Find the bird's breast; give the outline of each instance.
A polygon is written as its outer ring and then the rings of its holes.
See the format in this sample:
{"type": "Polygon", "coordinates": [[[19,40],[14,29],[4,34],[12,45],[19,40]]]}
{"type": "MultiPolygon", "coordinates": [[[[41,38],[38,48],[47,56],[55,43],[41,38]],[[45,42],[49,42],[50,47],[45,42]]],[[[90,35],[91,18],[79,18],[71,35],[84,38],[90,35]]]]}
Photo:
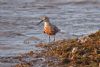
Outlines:
{"type": "Polygon", "coordinates": [[[54,29],[50,26],[45,26],[44,28],[44,32],[49,35],[55,35],[55,33],[54,29]]]}

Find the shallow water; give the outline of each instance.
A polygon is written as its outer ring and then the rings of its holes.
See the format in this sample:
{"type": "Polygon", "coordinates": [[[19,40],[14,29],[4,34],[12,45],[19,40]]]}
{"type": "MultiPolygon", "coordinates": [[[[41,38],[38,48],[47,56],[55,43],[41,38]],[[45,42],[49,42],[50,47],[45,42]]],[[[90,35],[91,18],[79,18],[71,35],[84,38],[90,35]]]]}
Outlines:
{"type": "MultiPolygon", "coordinates": [[[[48,42],[48,36],[42,33],[43,25],[44,24],[41,24],[37,26],[36,24],[40,21],[39,17],[45,15],[49,17],[51,22],[52,23],[56,25],[60,30],[61,28],[61,32],[59,32],[56,36],[56,40],[63,39],[65,39],[73,37],[77,37],[88,34],[94,32],[99,29],[100,29],[100,1],[98,0],[0,0],[0,56],[8,56],[20,54],[20,53],[24,53],[30,50],[40,50],[40,48],[36,48],[35,45],[41,42],[48,42]],[[29,41],[29,43],[24,43],[24,41],[29,41]]],[[[53,40],[53,36],[51,39],[53,40]]]]}

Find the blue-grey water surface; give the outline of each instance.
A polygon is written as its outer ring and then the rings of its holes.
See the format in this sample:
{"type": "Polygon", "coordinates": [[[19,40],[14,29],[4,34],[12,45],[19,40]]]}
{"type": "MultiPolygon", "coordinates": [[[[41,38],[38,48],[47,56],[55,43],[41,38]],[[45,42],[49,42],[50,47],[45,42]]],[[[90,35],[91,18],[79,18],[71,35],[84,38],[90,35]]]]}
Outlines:
{"type": "MultiPolygon", "coordinates": [[[[61,32],[59,32],[56,36],[56,40],[63,39],[67,39],[72,37],[76,37],[89,34],[90,33],[94,32],[100,29],[100,1],[98,0],[0,0],[0,56],[7,56],[16,55],[22,53],[24,53],[30,50],[38,50],[41,48],[36,48],[35,45],[41,42],[48,42],[48,36],[44,34],[43,33],[42,31],[43,27],[43,23],[39,25],[35,25],[40,21],[39,17],[45,15],[49,17],[51,22],[52,23],[56,25],[60,30],[61,28],[61,32]],[[24,43],[24,41],[27,41],[28,39],[29,43],[24,43]]],[[[53,36],[51,39],[53,40],[53,36]]]]}

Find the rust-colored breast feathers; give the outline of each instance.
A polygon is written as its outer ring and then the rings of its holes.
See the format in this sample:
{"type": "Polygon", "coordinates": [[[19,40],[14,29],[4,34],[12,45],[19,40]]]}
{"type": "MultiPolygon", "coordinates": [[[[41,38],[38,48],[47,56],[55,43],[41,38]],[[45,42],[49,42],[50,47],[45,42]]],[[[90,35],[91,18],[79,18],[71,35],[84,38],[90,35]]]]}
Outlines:
{"type": "Polygon", "coordinates": [[[58,31],[54,28],[56,27],[51,26],[48,26],[44,27],[44,33],[45,33],[49,35],[55,35],[58,31]]]}

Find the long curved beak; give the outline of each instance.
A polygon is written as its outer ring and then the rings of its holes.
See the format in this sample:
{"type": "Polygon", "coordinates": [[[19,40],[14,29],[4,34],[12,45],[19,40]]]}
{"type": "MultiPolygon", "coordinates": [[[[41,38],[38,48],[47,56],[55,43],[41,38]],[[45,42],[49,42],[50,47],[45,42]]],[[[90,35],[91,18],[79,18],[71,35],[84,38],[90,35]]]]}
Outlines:
{"type": "Polygon", "coordinates": [[[42,20],[36,25],[38,25],[42,22],[44,21],[42,20]]]}

